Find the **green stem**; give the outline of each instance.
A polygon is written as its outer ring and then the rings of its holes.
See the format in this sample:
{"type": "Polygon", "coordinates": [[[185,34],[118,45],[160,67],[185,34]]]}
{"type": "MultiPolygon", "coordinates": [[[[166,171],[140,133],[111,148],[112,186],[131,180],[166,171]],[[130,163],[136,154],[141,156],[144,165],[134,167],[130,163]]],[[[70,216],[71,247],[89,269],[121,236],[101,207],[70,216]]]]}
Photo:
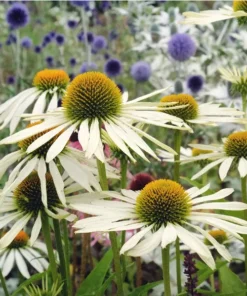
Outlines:
{"type": "Polygon", "coordinates": [[[48,253],[49,260],[51,271],[53,282],[56,282],[58,279],[57,266],[53,250],[53,248],[50,234],[51,234],[50,226],[49,223],[49,219],[46,213],[43,213],[42,218],[42,227],[44,238],[46,245],[48,253]]]}
{"type": "Polygon", "coordinates": [[[70,275],[70,249],[69,240],[68,227],[67,222],[64,218],[62,221],[62,229],[63,233],[64,247],[65,260],[66,268],[66,276],[68,280],[68,289],[70,294],[72,294],[72,283],[70,275]]]}
{"type": "Polygon", "coordinates": [[[3,276],[2,271],[0,268],[0,279],[5,295],[5,296],[9,296],[9,295],[6,284],[5,279],[3,276]]]}
{"type": "MultiPolygon", "coordinates": [[[[245,178],[241,178],[241,183],[242,195],[242,199],[243,203],[247,204],[247,185],[246,187],[247,181],[247,177],[243,177],[245,178]]],[[[247,235],[243,235],[244,240],[245,244],[245,272],[246,288],[247,286],[247,235]]],[[[247,212],[245,209],[244,214],[244,218],[247,222],[247,212]]]]}
{"type": "Polygon", "coordinates": [[[63,284],[63,289],[62,287],[63,295],[68,296],[72,294],[68,294],[68,285],[69,279],[67,278],[66,267],[65,258],[63,250],[63,244],[61,234],[60,225],[58,220],[57,219],[53,219],[54,230],[55,234],[56,244],[59,257],[60,265],[60,270],[62,278],[63,284]]]}
{"type": "Polygon", "coordinates": [[[215,292],[215,286],[214,273],[210,275],[210,279],[211,291],[215,292]]]}
{"type": "MultiPolygon", "coordinates": [[[[123,283],[121,269],[120,257],[117,240],[117,236],[116,232],[110,232],[109,235],[110,237],[113,254],[115,271],[116,275],[117,289],[117,296],[122,296],[124,295],[123,288],[123,283]]],[[[108,190],[108,185],[106,173],[105,164],[101,162],[101,161],[97,159],[97,164],[98,170],[101,186],[103,190],[108,190]]]]}
{"type": "Polygon", "coordinates": [[[164,296],[171,296],[170,279],[170,256],[169,251],[170,247],[168,245],[166,248],[162,249],[162,262],[163,272],[164,290],[164,296]]]}
{"type": "MultiPolygon", "coordinates": [[[[174,162],[175,160],[174,167],[174,181],[179,182],[180,176],[180,151],[181,145],[182,135],[181,131],[177,130],[175,133],[175,140],[174,138],[175,146],[175,150],[177,153],[178,154],[174,156],[174,162]]],[[[181,278],[181,271],[180,252],[180,245],[178,237],[176,240],[176,263],[177,283],[177,288],[178,294],[181,293],[182,289],[181,278]]]]}

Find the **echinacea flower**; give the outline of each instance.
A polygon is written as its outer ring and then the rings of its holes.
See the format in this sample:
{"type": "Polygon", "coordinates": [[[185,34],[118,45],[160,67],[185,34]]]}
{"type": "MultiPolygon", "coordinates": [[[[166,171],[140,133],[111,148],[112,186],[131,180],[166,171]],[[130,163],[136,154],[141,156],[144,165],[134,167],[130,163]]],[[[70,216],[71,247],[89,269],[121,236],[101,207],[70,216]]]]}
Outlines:
{"type": "Polygon", "coordinates": [[[138,155],[147,160],[143,151],[157,158],[153,151],[142,138],[146,138],[159,146],[165,150],[175,153],[173,149],[157,140],[132,123],[141,123],[176,129],[188,129],[183,127],[183,120],[174,116],[159,111],[167,110],[166,106],[170,107],[173,103],[140,102],[165,90],[159,90],[131,101],[127,102],[127,94],[122,95],[119,89],[115,83],[102,73],[94,72],[89,72],[77,76],[68,87],[62,102],[63,107],[44,115],[27,115],[29,120],[38,120],[44,117],[44,122],[38,125],[26,129],[6,138],[0,142],[2,144],[8,144],[18,142],[43,131],[52,128],[44,137],[33,142],[32,147],[27,150],[31,153],[46,143],[55,136],[58,136],[49,149],[46,156],[46,161],[49,162],[55,158],[64,148],[74,131],[78,130],[78,139],[85,152],[85,156],[90,158],[94,155],[103,162],[105,161],[101,136],[101,128],[103,127],[108,135],[118,148],[132,160],[135,161],[128,147],[129,147],[138,155]]]}
{"type": "Polygon", "coordinates": [[[21,118],[20,116],[32,105],[34,104],[32,113],[42,113],[46,110],[46,111],[50,111],[56,109],[58,104],[59,96],[63,95],[68,83],[69,83],[69,78],[66,72],[62,70],[47,69],[38,72],[35,76],[33,82],[34,87],[27,89],[0,105],[0,129],[2,129],[8,125],[10,126],[10,133],[12,134],[15,130],[21,118]]]}
{"type": "Polygon", "coordinates": [[[247,174],[247,131],[241,131],[239,132],[235,132],[229,135],[227,138],[223,139],[223,144],[212,145],[196,144],[190,144],[190,146],[200,149],[207,149],[213,151],[210,153],[189,158],[183,162],[185,163],[202,160],[211,160],[211,162],[205,166],[205,167],[192,177],[192,181],[196,179],[207,172],[212,168],[220,164],[219,171],[220,180],[224,180],[227,175],[229,171],[231,166],[237,164],[237,168],[241,178],[245,177],[247,174]]]}
{"type": "Polygon", "coordinates": [[[161,179],[148,184],[140,191],[122,190],[122,194],[110,191],[95,193],[90,193],[70,198],[71,207],[82,212],[97,216],[77,221],[74,225],[78,233],[85,233],[97,231],[103,232],[140,229],[141,230],[134,235],[122,247],[120,253],[125,253],[130,256],[141,256],[150,252],[159,246],[163,248],[175,241],[177,237],[194,252],[198,254],[205,263],[211,268],[215,269],[215,262],[207,246],[195,236],[197,231],[209,240],[222,257],[223,256],[227,261],[231,260],[231,256],[224,246],[220,245],[214,238],[199,226],[191,224],[201,222],[222,229],[230,233],[235,237],[240,238],[239,234],[247,234],[247,222],[241,219],[226,215],[213,213],[207,210],[233,210],[241,211],[247,209],[247,205],[240,202],[219,202],[233,192],[233,189],[223,189],[213,194],[200,197],[209,189],[209,184],[200,189],[194,187],[186,190],[179,184],[173,181],[161,179]],[[119,200],[104,200],[107,196],[119,200]]]}
{"type": "MultiPolygon", "coordinates": [[[[71,222],[75,220],[76,216],[66,211],[60,201],[55,186],[55,182],[50,173],[46,173],[45,177],[46,181],[47,203],[47,207],[44,206],[42,201],[41,184],[38,173],[34,171],[28,176],[15,188],[6,196],[0,208],[1,217],[0,218],[1,223],[0,226],[0,230],[10,224],[10,228],[0,240],[0,249],[9,246],[13,241],[16,236],[30,221],[32,226],[30,241],[31,247],[38,237],[42,226],[42,215],[47,215],[55,219],[65,219],[71,222]]],[[[66,198],[71,194],[81,189],[79,185],[75,183],[69,178],[63,177],[66,184],[64,190],[64,194],[66,198]]]]}
{"type": "Polygon", "coordinates": [[[245,24],[247,23],[247,1],[245,0],[234,0],[233,3],[233,7],[228,6],[226,5],[218,10],[207,10],[199,12],[194,12],[192,11],[183,13],[183,16],[185,16],[185,20],[181,23],[186,24],[208,25],[214,22],[231,19],[234,18],[238,18],[238,21],[240,25],[245,24]]]}
{"type": "Polygon", "coordinates": [[[199,104],[190,94],[177,94],[167,95],[160,100],[164,103],[173,102],[178,104],[174,106],[187,105],[183,108],[175,109],[171,109],[171,111],[167,108],[164,112],[177,117],[183,119],[185,123],[189,125],[194,124],[199,124],[215,126],[218,123],[229,122],[236,123],[240,123],[244,124],[247,121],[243,118],[241,118],[244,113],[234,108],[220,107],[220,104],[217,104],[210,102],[199,104]]]}
{"type": "MultiPolygon", "coordinates": [[[[71,147],[66,146],[56,158],[48,163],[45,162],[47,152],[56,139],[56,136],[29,154],[29,149],[32,149],[33,143],[37,140],[38,142],[44,138],[50,130],[46,130],[19,142],[18,145],[20,149],[7,155],[0,160],[0,180],[9,167],[17,163],[3,189],[2,193],[0,193],[0,201],[2,202],[5,195],[10,191],[21,183],[33,170],[37,170],[41,185],[42,201],[45,206],[47,206],[46,181],[46,174],[48,170],[55,182],[56,191],[62,204],[66,206],[65,196],[63,190],[65,186],[62,176],[63,173],[67,174],[71,179],[88,191],[93,191],[92,187],[96,190],[100,191],[101,189],[98,178],[98,174],[96,161],[94,159],[90,159],[85,158],[84,152],[76,150],[71,147]]],[[[108,178],[118,178],[118,176],[114,173],[115,169],[107,164],[106,169],[108,178]]],[[[29,126],[39,125],[39,122],[35,122],[29,126]]]]}
{"type": "Polygon", "coordinates": [[[222,75],[222,78],[232,83],[232,87],[231,88],[233,93],[239,93],[244,96],[246,96],[247,94],[247,69],[246,69],[242,71],[234,67],[232,69],[228,68],[227,69],[221,68],[219,70],[222,75]]]}
{"type": "Polygon", "coordinates": [[[4,248],[0,250],[0,267],[5,278],[11,271],[16,264],[18,269],[23,277],[30,278],[30,274],[28,270],[28,262],[37,272],[41,273],[48,269],[49,264],[46,259],[42,258],[45,256],[47,257],[47,251],[46,246],[43,242],[35,241],[31,247],[29,237],[26,232],[20,231],[9,245],[4,248]]]}

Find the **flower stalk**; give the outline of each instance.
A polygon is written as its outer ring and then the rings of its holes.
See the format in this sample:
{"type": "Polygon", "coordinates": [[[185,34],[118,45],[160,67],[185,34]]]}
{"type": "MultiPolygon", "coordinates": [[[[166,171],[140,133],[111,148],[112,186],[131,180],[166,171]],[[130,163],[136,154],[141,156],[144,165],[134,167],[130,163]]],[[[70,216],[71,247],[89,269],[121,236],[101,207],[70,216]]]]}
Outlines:
{"type": "Polygon", "coordinates": [[[163,272],[164,290],[164,295],[167,296],[171,296],[170,278],[170,258],[169,251],[170,247],[168,245],[167,247],[162,249],[162,262],[163,272]]]}

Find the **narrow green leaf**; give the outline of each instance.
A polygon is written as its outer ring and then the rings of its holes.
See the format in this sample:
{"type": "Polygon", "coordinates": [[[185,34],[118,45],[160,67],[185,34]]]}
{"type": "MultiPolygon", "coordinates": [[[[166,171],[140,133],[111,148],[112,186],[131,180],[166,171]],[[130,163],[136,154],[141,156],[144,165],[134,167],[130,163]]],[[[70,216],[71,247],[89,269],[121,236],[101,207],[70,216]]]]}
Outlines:
{"type": "Polygon", "coordinates": [[[12,296],[18,296],[21,290],[25,287],[26,287],[32,283],[42,279],[45,275],[47,272],[47,271],[42,273],[36,274],[32,276],[21,284],[15,292],[10,295],[12,296]]]}
{"type": "Polygon", "coordinates": [[[140,287],[136,288],[135,290],[128,294],[128,296],[146,296],[149,290],[153,288],[162,283],[164,282],[162,281],[156,281],[158,282],[149,283],[140,287]]]}
{"type": "Polygon", "coordinates": [[[218,270],[223,266],[227,264],[227,262],[226,261],[222,261],[216,262],[216,270],[213,270],[209,268],[206,264],[198,260],[196,262],[196,267],[199,269],[197,273],[198,279],[198,285],[199,285],[209,278],[210,275],[214,273],[218,270]]]}
{"type": "Polygon", "coordinates": [[[111,262],[113,257],[111,248],[109,249],[101,260],[96,266],[93,270],[82,283],[79,288],[77,292],[76,296],[96,295],[98,290],[102,287],[105,278],[108,270],[109,270],[111,262]]]}
{"type": "Polygon", "coordinates": [[[115,273],[111,275],[110,275],[106,281],[104,283],[100,289],[96,292],[96,296],[102,296],[106,295],[104,294],[107,289],[111,283],[115,275],[115,273]]]}
{"type": "Polygon", "coordinates": [[[214,292],[202,289],[197,289],[197,292],[204,295],[217,296],[233,296],[246,295],[244,294],[247,290],[247,289],[242,290],[237,293],[241,293],[240,294],[236,294],[236,292],[230,293],[224,293],[214,292]]]}

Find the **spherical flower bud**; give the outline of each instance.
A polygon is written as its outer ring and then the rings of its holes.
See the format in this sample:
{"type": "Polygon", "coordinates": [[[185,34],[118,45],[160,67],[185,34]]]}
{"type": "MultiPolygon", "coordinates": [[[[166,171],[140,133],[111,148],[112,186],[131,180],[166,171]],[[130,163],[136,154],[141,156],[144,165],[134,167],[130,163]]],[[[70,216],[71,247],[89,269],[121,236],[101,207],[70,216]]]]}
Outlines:
{"type": "Polygon", "coordinates": [[[41,46],[35,46],[34,48],[34,52],[37,53],[41,53],[42,49],[41,46]]]}
{"type": "Polygon", "coordinates": [[[78,24],[79,23],[74,20],[68,20],[67,23],[68,27],[72,29],[76,28],[78,24]]]}
{"type": "Polygon", "coordinates": [[[187,87],[192,91],[190,92],[196,93],[200,91],[203,87],[204,81],[203,77],[200,75],[192,75],[194,76],[190,76],[187,81],[187,87]]]}
{"type": "Polygon", "coordinates": [[[14,76],[8,76],[6,80],[6,82],[8,85],[12,85],[15,84],[16,80],[14,76]]]}
{"type": "Polygon", "coordinates": [[[92,45],[94,50],[98,51],[106,48],[107,46],[107,41],[105,37],[100,35],[95,37],[93,42],[92,45]]]}
{"type": "Polygon", "coordinates": [[[113,59],[109,59],[106,63],[104,67],[104,72],[110,77],[114,77],[120,75],[122,71],[122,66],[121,62],[117,59],[111,58],[113,59]]]}
{"type": "Polygon", "coordinates": [[[151,68],[149,64],[147,62],[143,61],[139,61],[132,65],[131,70],[131,76],[138,82],[143,82],[148,81],[151,75],[151,68]]]}
{"type": "Polygon", "coordinates": [[[56,42],[58,46],[62,46],[64,44],[65,40],[65,39],[64,35],[60,34],[57,34],[55,38],[56,42]]]}
{"type": "Polygon", "coordinates": [[[27,37],[23,37],[21,40],[21,45],[22,47],[27,49],[31,48],[33,44],[32,40],[28,37],[26,36],[27,37]]]}
{"type": "Polygon", "coordinates": [[[75,58],[71,58],[69,61],[70,64],[73,68],[75,66],[77,62],[75,58]]]}
{"type": "Polygon", "coordinates": [[[29,13],[28,9],[25,4],[19,3],[14,3],[8,10],[6,16],[6,20],[10,26],[14,29],[17,29],[26,26],[29,22],[29,13]]]}
{"type": "Polygon", "coordinates": [[[146,173],[140,173],[135,175],[134,175],[132,180],[131,181],[129,185],[129,189],[134,191],[138,191],[143,189],[147,184],[153,181],[154,181],[154,179],[150,174],[146,173]]]}
{"type": "Polygon", "coordinates": [[[168,52],[174,60],[180,61],[180,62],[188,60],[188,59],[194,55],[196,51],[196,47],[195,43],[192,39],[188,34],[182,34],[178,33],[174,35],[173,35],[170,40],[168,44],[168,52]]]}

